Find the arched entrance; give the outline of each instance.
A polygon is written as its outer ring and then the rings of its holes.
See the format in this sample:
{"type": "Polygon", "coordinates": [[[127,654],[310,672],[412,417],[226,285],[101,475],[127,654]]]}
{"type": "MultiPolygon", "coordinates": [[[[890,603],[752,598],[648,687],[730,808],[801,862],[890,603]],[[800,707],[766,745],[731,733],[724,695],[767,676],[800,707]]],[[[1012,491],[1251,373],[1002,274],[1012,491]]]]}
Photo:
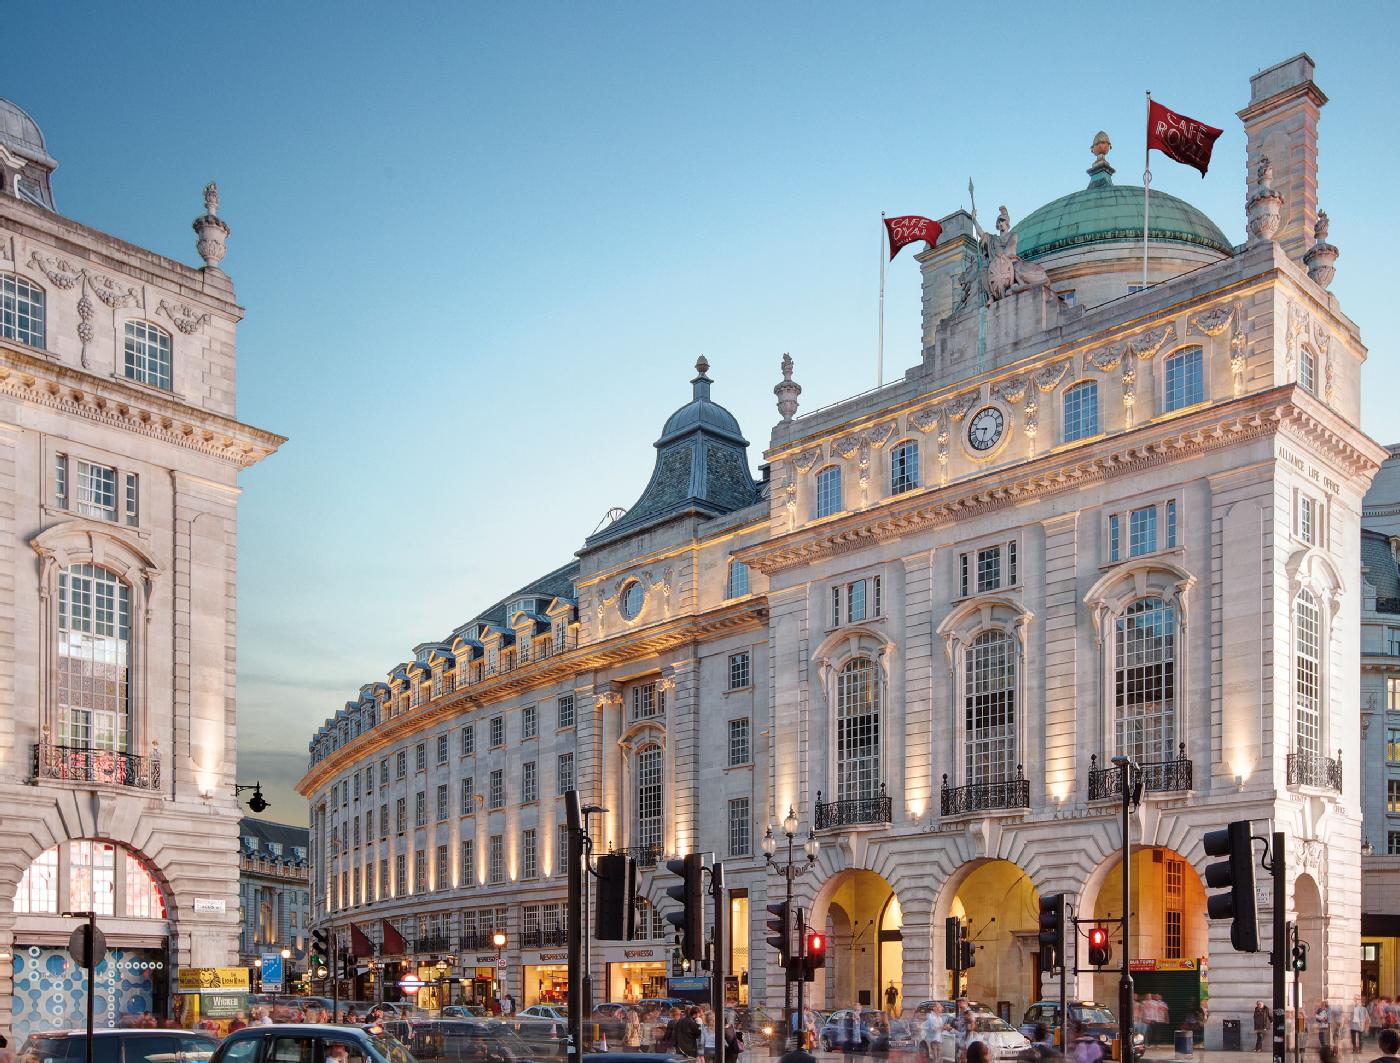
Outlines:
{"type": "MultiPolygon", "coordinates": [[[[1028,875],[1016,864],[1003,860],[988,860],[975,867],[957,886],[947,914],[962,921],[964,936],[974,944],[974,966],[963,975],[963,994],[996,1010],[1000,1004],[1008,1006],[1013,1022],[1018,1022],[1028,1006],[1038,997],[1038,894],[1028,875]]],[[[941,995],[945,997],[952,993],[951,979],[941,995]]]]}
{"type": "Polygon", "coordinates": [[[897,1004],[903,1004],[902,910],[897,896],[883,876],[868,870],[847,870],[833,877],[824,887],[813,909],[813,924],[825,930],[829,938],[824,984],[815,985],[814,1001],[826,1010],[855,1006],[884,1007],[889,986],[894,985],[897,1004]]]}
{"type": "MultiPolygon", "coordinates": [[[[1174,850],[1151,846],[1134,848],[1131,855],[1130,908],[1132,919],[1130,945],[1135,993],[1160,998],[1167,1005],[1168,1021],[1154,1025],[1152,1040],[1162,1041],[1209,998],[1208,970],[1209,932],[1204,885],[1189,861],[1174,850]]],[[[1087,916],[1106,922],[1113,953],[1110,965],[1092,976],[1091,993],[1096,1001],[1116,1006],[1122,949],[1121,925],[1122,907],[1122,858],[1116,858],[1102,867],[1096,896],[1085,907],[1087,916]]],[[[1081,924],[1079,943],[1081,967],[1088,965],[1088,926],[1081,924]]]]}
{"type": "MultiPolygon", "coordinates": [[[[1310,952],[1308,968],[1302,975],[1302,997],[1305,1009],[1316,1008],[1316,1002],[1325,995],[1324,976],[1326,965],[1323,959],[1326,953],[1325,924],[1319,886],[1310,874],[1301,874],[1294,883],[1294,901],[1300,938],[1309,945],[1310,952]]],[[[1362,991],[1368,989],[1363,971],[1362,991]]]]}

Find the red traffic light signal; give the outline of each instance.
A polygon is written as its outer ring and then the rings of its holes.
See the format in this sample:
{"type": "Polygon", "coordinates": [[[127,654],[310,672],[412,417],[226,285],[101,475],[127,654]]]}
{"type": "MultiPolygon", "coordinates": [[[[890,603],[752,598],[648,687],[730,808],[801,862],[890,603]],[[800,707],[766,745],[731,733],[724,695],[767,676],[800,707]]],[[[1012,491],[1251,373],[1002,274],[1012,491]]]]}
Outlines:
{"type": "Polygon", "coordinates": [[[1089,965],[1099,967],[1105,966],[1111,961],[1112,951],[1108,941],[1108,932],[1106,928],[1097,926],[1090,929],[1089,934],[1089,965]]]}
{"type": "Polygon", "coordinates": [[[806,952],[807,956],[814,960],[813,966],[819,967],[824,966],[825,948],[826,941],[824,934],[812,932],[808,934],[806,952]]]}

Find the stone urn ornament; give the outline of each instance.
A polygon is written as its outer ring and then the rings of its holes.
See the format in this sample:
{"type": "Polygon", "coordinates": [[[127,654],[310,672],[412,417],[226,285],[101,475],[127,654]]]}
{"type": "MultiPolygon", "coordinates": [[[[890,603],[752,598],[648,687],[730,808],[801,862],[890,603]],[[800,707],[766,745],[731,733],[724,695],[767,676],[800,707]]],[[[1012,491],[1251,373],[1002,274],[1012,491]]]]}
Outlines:
{"type": "Polygon", "coordinates": [[[1268,156],[1261,156],[1257,166],[1257,182],[1253,193],[1246,204],[1247,224],[1252,242],[1273,240],[1281,224],[1281,213],[1284,200],[1283,195],[1272,188],[1274,172],[1268,156]]]}
{"type": "Polygon", "coordinates": [[[1309,277],[1323,289],[1327,289],[1335,276],[1335,263],[1340,254],[1337,247],[1327,242],[1329,220],[1326,212],[1320,210],[1314,228],[1315,243],[1304,255],[1303,262],[1307,269],[1309,277]]]}
{"type": "Polygon", "coordinates": [[[785,353],[781,363],[783,378],[773,389],[774,393],[778,400],[776,405],[784,422],[791,421],[798,407],[798,398],[803,390],[792,378],[794,363],[789,353],[785,353]]]}
{"type": "Polygon", "coordinates": [[[195,219],[191,225],[197,236],[197,251],[204,261],[206,267],[217,270],[226,253],[226,239],[230,231],[229,227],[217,214],[219,207],[219,195],[216,183],[210,182],[203,190],[205,214],[195,219]]]}

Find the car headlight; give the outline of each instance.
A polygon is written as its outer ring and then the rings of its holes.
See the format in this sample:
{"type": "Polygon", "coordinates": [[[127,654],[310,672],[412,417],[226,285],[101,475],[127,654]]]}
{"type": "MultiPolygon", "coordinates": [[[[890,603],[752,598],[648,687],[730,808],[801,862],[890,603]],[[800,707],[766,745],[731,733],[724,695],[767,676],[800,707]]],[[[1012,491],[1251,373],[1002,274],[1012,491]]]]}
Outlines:
{"type": "Polygon", "coordinates": [[[1145,1043],[1145,1039],[1143,1035],[1135,1032],[1133,1036],[1133,1045],[1141,1045],[1145,1043]]]}

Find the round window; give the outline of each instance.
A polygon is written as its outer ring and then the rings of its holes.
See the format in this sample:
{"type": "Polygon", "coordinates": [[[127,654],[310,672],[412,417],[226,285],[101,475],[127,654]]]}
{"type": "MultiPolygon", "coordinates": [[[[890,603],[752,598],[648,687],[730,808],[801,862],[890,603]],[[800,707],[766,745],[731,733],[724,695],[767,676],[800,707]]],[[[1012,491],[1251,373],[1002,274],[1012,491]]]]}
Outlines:
{"type": "Polygon", "coordinates": [[[636,618],[640,613],[644,605],[646,594],[640,581],[634,580],[627,584],[622,590],[619,597],[619,609],[623,618],[630,621],[636,618]]]}

